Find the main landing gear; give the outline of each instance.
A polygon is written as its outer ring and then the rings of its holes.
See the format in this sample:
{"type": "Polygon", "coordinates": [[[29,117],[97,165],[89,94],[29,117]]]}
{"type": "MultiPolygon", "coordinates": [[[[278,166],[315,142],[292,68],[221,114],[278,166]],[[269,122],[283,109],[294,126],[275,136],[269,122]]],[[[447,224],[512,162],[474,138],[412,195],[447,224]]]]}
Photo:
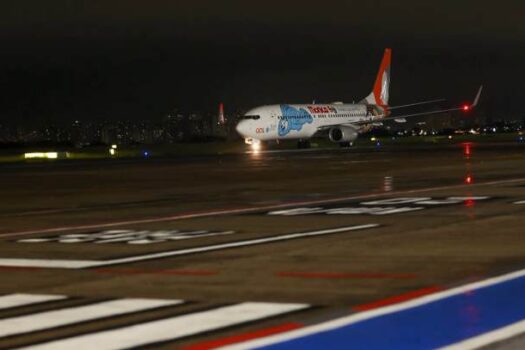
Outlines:
{"type": "Polygon", "coordinates": [[[309,149],[311,146],[310,141],[308,140],[299,140],[297,144],[298,149],[309,149]]]}

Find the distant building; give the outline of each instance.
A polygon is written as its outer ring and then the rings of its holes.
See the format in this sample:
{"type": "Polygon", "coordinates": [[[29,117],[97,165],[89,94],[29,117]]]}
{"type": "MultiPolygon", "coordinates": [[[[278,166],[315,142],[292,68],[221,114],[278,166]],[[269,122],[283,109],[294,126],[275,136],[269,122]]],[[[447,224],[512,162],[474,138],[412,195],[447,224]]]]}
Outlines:
{"type": "Polygon", "coordinates": [[[119,139],[118,138],[118,129],[114,126],[110,125],[106,125],[102,128],[101,133],[101,139],[100,141],[104,144],[108,145],[118,143],[119,139]]]}

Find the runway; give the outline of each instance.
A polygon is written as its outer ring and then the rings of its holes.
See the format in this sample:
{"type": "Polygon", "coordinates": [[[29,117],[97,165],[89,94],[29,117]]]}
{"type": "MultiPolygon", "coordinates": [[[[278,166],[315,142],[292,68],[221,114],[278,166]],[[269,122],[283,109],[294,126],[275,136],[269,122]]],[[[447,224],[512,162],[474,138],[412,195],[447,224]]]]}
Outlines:
{"type": "Polygon", "coordinates": [[[518,144],[458,144],[447,147],[422,146],[264,153],[159,159],[42,163],[2,167],[3,201],[0,205],[0,273],[5,282],[0,285],[0,321],[9,325],[11,334],[0,334],[0,348],[87,348],[95,341],[105,349],[135,347],[205,349],[220,347],[286,347],[299,340],[302,348],[318,348],[318,339],[365,347],[367,338],[352,338],[352,332],[344,330],[345,338],[329,338],[357,318],[367,332],[377,332],[366,321],[371,314],[378,325],[389,316],[407,320],[383,334],[399,334],[399,340],[416,348],[470,344],[493,347],[520,344],[522,314],[509,317],[487,310],[511,308],[523,302],[519,271],[525,269],[525,241],[521,238],[525,219],[525,147],[518,144]],[[444,330],[435,342],[427,335],[425,323],[444,330]],[[439,319],[431,311],[432,304],[450,312],[439,319]],[[459,334],[446,331],[445,324],[459,324],[459,334]],[[482,282],[515,273],[516,278],[499,278],[495,284],[482,282]],[[417,313],[418,318],[405,318],[406,312],[417,313]],[[35,319],[42,328],[27,326],[35,319]],[[106,308],[107,303],[117,303],[118,308],[106,308]],[[150,335],[141,337],[136,329],[150,335]]]}

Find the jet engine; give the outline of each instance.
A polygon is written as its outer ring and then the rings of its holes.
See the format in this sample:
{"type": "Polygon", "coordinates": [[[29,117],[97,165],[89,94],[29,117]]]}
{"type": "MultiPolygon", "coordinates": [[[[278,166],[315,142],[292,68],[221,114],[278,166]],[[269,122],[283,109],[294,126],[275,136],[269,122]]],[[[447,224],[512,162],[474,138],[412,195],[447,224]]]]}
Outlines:
{"type": "Polygon", "coordinates": [[[350,126],[338,126],[330,129],[328,134],[330,141],[338,143],[343,143],[347,142],[350,143],[354,142],[357,138],[358,137],[358,133],[356,129],[350,126]]]}

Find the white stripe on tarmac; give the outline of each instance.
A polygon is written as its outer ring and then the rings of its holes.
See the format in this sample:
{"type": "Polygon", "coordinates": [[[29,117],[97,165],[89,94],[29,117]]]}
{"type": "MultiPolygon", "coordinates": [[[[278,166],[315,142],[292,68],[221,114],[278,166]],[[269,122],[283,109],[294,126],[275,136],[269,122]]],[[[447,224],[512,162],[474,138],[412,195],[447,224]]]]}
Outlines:
{"type": "Polygon", "coordinates": [[[107,331],[73,337],[27,347],[32,350],[68,350],[72,349],[79,350],[90,350],[95,348],[99,350],[121,349],[142,346],[149,344],[166,341],[175,340],[179,338],[219,329],[286,313],[306,309],[310,305],[302,304],[284,304],[248,302],[191,314],[183,315],[107,331]]]}
{"type": "Polygon", "coordinates": [[[23,316],[8,318],[0,320],[0,337],[10,336],[30,332],[38,331],[92,320],[146,310],[164,306],[180,304],[183,301],[178,300],[142,299],[135,299],[129,298],[103,302],[90,305],[67,308],[53,311],[49,311],[23,316]]]}
{"type": "Polygon", "coordinates": [[[40,259],[14,259],[8,258],[4,259],[0,258],[0,266],[11,267],[19,267],[42,268],[55,268],[78,269],[92,267],[97,266],[101,261],[83,260],[62,260],[40,259]]]}
{"type": "Polygon", "coordinates": [[[515,337],[525,332],[525,320],[524,320],[496,330],[486,333],[446,347],[440,348],[443,350],[468,350],[480,348],[491,344],[515,337]]]}
{"type": "Polygon", "coordinates": [[[509,281],[518,278],[525,277],[525,269],[473,283],[425,296],[401,303],[351,315],[297,330],[282,334],[240,343],[234,345],[221,347],[220,350],[240,350],[253,349],[271,345],[335,329],[390,314],[417,307],[457,295],[509,281]]]}
{"type": "Polygon", "coordinates": [[[192,254],[240,247],[256,245],[301,238],[326,235],[337,233],[360,230],[378,227],[378,224],[365,224],[367,225],[349,226],[332,229],[328,229],[315,231],[288,234],[270,237],[234,242],[201,247],[192,248],[151,254],[112,260],[108,263],[104,263],[103,265],[130,263],[145,260],[192,254]]]}
{"type": "Polygon", "coordinates": [[[85,260],[87,261],[77,260],[59,260],[37,259],[0,259],[0,266],[21,267],[55,268],[76,269],[106,266],[110,265],[130,263],[148,260],[179,256],[234,248],[264,244],[269,243],[323,235],[374,228],[380,226],[377,224],[364,224],[366,225],[351,226],[307,232],[287,234],[277,236],[241,241],[178,250],[134,256],[117,259],[101,261],[85,260]]]}
{"type": "Polygon", "coordinates": [[[29,305],[33,304],[46,302],[66,299],[68,297],[61,295],[47,295],[25,294],[20,293],[16,294],[7,295],[0,297],[0,309],[4,309],[16,307],[29,305]]]}
{"type": "Polygon", "coordinates": [[[514,204],[525,204],[525,200],[520,201],[514,202],[514,204]]]}
{"type": "Polygon", "coordinates": [[[149,218],[111,222],[49,228],[15,232],[0,233],[0,238],[22,236],[36,234],[51,233],[68,231],[96,229],[150,223],[167,222],[188,219],[208,217],[249,213],[263,211],[269,211],[288,208],[292,208],[298,206],[306,206],[319,205],[342,202],[346,201],[368,199],[381,197],[420,193],[465,188],[473,188],[483,186],[490,186],[525,182],[525,178],[518,178],[514,179],[482,182],[471,184],[465,184],[442,186],[431,187],[408,190],[393,191],[386,193],[375,193],[360,195],[305,201],[291,202],[273,205],[232,209],[221,209],[195,213],[189,213],[163,217],[149,218]]]}

